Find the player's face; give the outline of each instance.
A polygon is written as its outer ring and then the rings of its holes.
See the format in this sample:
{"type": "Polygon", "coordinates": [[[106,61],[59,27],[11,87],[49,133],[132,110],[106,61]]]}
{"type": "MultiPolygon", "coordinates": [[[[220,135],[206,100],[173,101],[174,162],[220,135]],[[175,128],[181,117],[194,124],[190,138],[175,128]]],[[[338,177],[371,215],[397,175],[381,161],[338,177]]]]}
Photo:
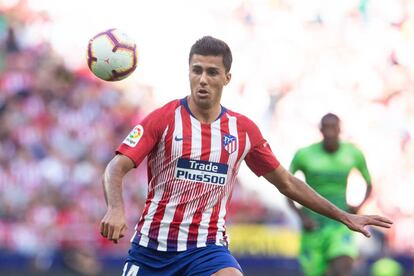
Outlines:
{"type": "Polygon", "coordinates": [[[191,90],[191,98],[197,106],[204,109],[208,109],[215,106],[220,105],[220,102],[223,86],[227,85],[231,78],[231,74],[225,72],[225,69],[222,56],[206,56],[194,54],[190,61],[189,75],[191,90]]]}
{"type": "Polygon", "coordinates": [[[339,122],[337,119],[333,118],[327,118],[324,120],[322,120],[321,125],[321,129],[320,129],[323,136],[325,146],[326,146],[330,149],[335,150],[338,144],[339,140],[340,127],[339,122]]]}

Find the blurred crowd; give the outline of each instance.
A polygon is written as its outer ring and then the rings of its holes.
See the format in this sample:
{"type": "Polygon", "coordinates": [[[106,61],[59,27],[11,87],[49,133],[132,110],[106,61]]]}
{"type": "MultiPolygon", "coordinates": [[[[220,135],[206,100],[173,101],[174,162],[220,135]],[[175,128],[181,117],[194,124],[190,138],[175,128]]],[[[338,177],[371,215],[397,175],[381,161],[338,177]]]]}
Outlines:
{"type": "MultiPolygon", "coordinates": [[[[295,149],[319,139],[317,122],[325,112],[336,112],[343,120],[344,136],[361,147],[365,154],[373,177],[374,190],[373,197],[363,211],[379,213],[390,217],[396,222],[385,238],[392,251],[397,254],[414,255],[414,202],[411,197],[414,193],[414,140],[414,56],[412,50],[414,46],[414,0],[382,1],[383,6],[367,0],[355,1],[281,1],[242,1],[232,11],[230,16],[216,13],[219,23],[223,23],[222,35],[238,34],[229,41],[235,55],[233,92],[224,95],[224,100],[237,94],[238,101],[227,101],[229,108],[246,113],[256,119],[263,128],[280,160],[287,166],[295,149]]],[[[136,93],[145,93],[149,101],[131,104],[122,88],[96,80],[84,66],[77,68],[68,67],[62,56],[58,54],[46,38],[30,36],[32,28],[38,28],[49,21],[48,13],[30,11],[25,1],[16,1],[16,5],[0,6],[0,251],[17,252],[34,258],[40,267],[48,267],[51,255],[58,251],[77,249],[85,255],[101,252],[124,255],[128,246],[127,242],[113,246],[101,238],[97,227],[106,209],[101,186],[101,176],[105,165],[114,156],[114,150],[133,126],[153,107],[154,87],[149,84],[136,93]]],[[[274,223],[285,225],[289,223],[282,210],[272,209],[255,194],[238,183],[234,192],[229,218],[231,223],[274,223]]],[[[133,226],[141,212],[146,195],[146,170],[142,165],[127,176],[124,192],[129,224],[133,226]]],[[[378,250],[366,250],[366,254],[378,254],[378,250]]],[[[134,229],[129,229],[129,237],[134,229]]]]}
{"type": "MultiPolygon", "coordinates": [[[[34,20],[45,20],[45,18],[31,17],[29,11],[13,10],[1,14],[1,59],[2,67],[0,75],[0,243],[1,251],[14,251],[30,257],[39,258],[40,265],[48,265],[47,260],[60,249],[70,249],[74,248],[97,249],[105,245],[97,228],[105,208],[101,186],[101,176],[104,166],[114,154],[114,150],[121,138],[141,118],[139,107],[132,107],[122,102],[120,92],[91,78],[81,70],[76,72],[67,69],[59,56],[56,56],[47,41],[22,41],[17,39],[34,20]]],[[[138,210],[128,214],[133,215],[138,213],[143,204],[144,179],[139,176],[134,182],[139,185],[126,185],[126,199],[129,207],[138,210]]]]}

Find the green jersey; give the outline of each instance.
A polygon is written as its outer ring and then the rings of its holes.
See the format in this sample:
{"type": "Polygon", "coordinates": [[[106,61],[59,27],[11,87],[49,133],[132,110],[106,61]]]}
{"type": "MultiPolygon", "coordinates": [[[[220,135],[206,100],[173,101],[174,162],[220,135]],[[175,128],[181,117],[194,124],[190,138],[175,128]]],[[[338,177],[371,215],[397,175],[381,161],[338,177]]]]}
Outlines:
{"type": "MultiPolygon", "coordinates": [[[[337,151],[330,153],[324,150],[322,142],[311,145],[305,148],[300,149],[295,155],[290,166],[290,170],[293,174],[298,171],[302,171],[308,184],[321,195],[338,207],[344,210],[348,208],[346,201],[346,193],[347,179],[352,169],[356,168],[360,172],[367,183],[370,184],[371,182],[365,159],[361,151],[352,144],[341,142],[337,151]]],[[[334,221],[305,208],[305,212],[322,226],[334,221]]]]}

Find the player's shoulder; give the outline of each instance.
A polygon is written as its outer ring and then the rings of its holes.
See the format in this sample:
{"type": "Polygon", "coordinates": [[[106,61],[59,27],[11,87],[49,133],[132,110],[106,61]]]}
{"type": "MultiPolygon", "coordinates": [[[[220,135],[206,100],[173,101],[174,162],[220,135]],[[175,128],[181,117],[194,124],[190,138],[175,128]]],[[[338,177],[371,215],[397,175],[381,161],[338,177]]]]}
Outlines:
{"type": "Polygon", "coordinates": [[[257,124],[251,119],[247,116],[237,112],[227,109],[226,108],[226,113],[231,117],[235,117],[239,126],[246,129],[257,128],[257,124]]]}
{"type": "Polygon", "coordinates": [[[173,100],[155,109],[147,115],[141,123],[141,124],[147,128],[157,129],[161,131],[174,120],[174,116],[176,108],[180,105],[180,101],[178,100],[173,100]]]}
{"type": "Polygon", "coordinates": [[[316,152],[321,151],[319,150],[323,147],[322,146],[321,142],[317,142],[306,146],[300,147],[296,152],[296,156],[305,156],[309,154],[312,155],[316,152]]]}
{"type": "Polygon", "coordinates": [[[354,150],[358,150],[358,148],[354,143],[347,141],[345,141],[341,140],[340,143],[341,147],[343,147],[347,149],[354,150]]]}
{"type": "Polygon", "coordinates": [[[176,108],[181,105],[180,99],[175,99],[168,102],[162,106],[156,109],[156,111],[161,112],[175,112],[176,108]]]}
{"type": "Polygon", "coordinates": [[[319,150],[322,148],[322,143],[320,142],[315,142],[317,143],[313,143],[309,145],[303,147],[299,149],[299,151],[304,152],[309,152],[319,150]]]}
{"type": "Polygon", "coordinates": [[[345,141],[341,141],[341,148],[342,146],[345,150],[358,153],[362,154],[362,152],[359,147],[355,144],[351,142],[345,141]]]}

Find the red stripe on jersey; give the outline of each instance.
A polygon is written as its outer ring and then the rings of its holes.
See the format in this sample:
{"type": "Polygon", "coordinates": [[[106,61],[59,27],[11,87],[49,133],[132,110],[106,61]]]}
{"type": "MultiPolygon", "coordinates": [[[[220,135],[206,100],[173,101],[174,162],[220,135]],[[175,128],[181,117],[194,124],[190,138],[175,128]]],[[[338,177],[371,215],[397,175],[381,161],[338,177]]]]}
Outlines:
{"type": "MultiPolygon", "coordinates": [[[[187,192],[184,192],[181,194],[180,201],[176,208],[172,222],[170,223],[170,227],[168,235],[167,244],[167,250],[176,250],[177,246],[177,241],[179,229],[181,223],[184,215],[186,204],[188,200],[191,195],[191,191],[187,192]]],[[[182,158],[189,159],[191,155],[192,139],[191,141],[192,133],[192,127],[190,115],[185,108],[181,108],[182,129],[183,133],[182,152],[182,158]]]]}
{"type": "MultiPolygon", "coordinates": [[[[150,226],[149,232],[150,242],[152,242],[158,238],[158,235],[161,221],[164,215],[166,206],[170,199],[173,186],[170,182],[166,182],[162,197],[159,203],[153,218],[153,220],[150,226]]],[[[164,166],[168,168],[168,165],[171,161],[172,143],[172,139],[174,128],[175,127],[171,124],[168,129],[167,133],[165,137],[165,142],[164,166]]],[[[153,180],[155,185],[153,185],[151,192],[155,191],[156,186],[158,183],[159,175],[153,180]]],[[[153,198],[149,201],[147,198],[146,209],[148,208],[153,198]]],[[[158,244],[158,242],[155,243],[158,244]]]]}
{"type": "MultiPolygon", "coordinates": [[[[211,190],[209,196],[205,196],[203,200],[199,200],[196,210],[189,228],[188,242],[190,247],[193,245],[190,243],[197,243],[198,230],[202,218],[202,214],[204,211],[208,201],[211,195],[211,190]]],[[[210,156],[211,150],[211,124],[201,124],[201,160],[208,161],[210,156]]],[[[196,194],[201,194],[202,190],[205,185],[199,185],[196,194]]]]}
{"type": "MultiPolygon", "coordinates": [[[[215,242],[216,240],[216,236],[218,228],[217,225],[221,204],[223,193],[220,193],[220,196],[218,196],[216,205],[213,208],[212,214],[211,214],[209,226],[208,231],[207,242],[215,242]]],[[[223,141],[224,137],[224,135],[229,133],[229,127],[228,122],[229,124],[228,116],[223,116],[221,119],[220,125],[221,133],[221,142],[223,141]]],[[[220,159],[219,163],[223,163],[226,164],[228,163],[229,155],[227,151],[224,149],[223,143],[222,145],[220,159]]]]}

